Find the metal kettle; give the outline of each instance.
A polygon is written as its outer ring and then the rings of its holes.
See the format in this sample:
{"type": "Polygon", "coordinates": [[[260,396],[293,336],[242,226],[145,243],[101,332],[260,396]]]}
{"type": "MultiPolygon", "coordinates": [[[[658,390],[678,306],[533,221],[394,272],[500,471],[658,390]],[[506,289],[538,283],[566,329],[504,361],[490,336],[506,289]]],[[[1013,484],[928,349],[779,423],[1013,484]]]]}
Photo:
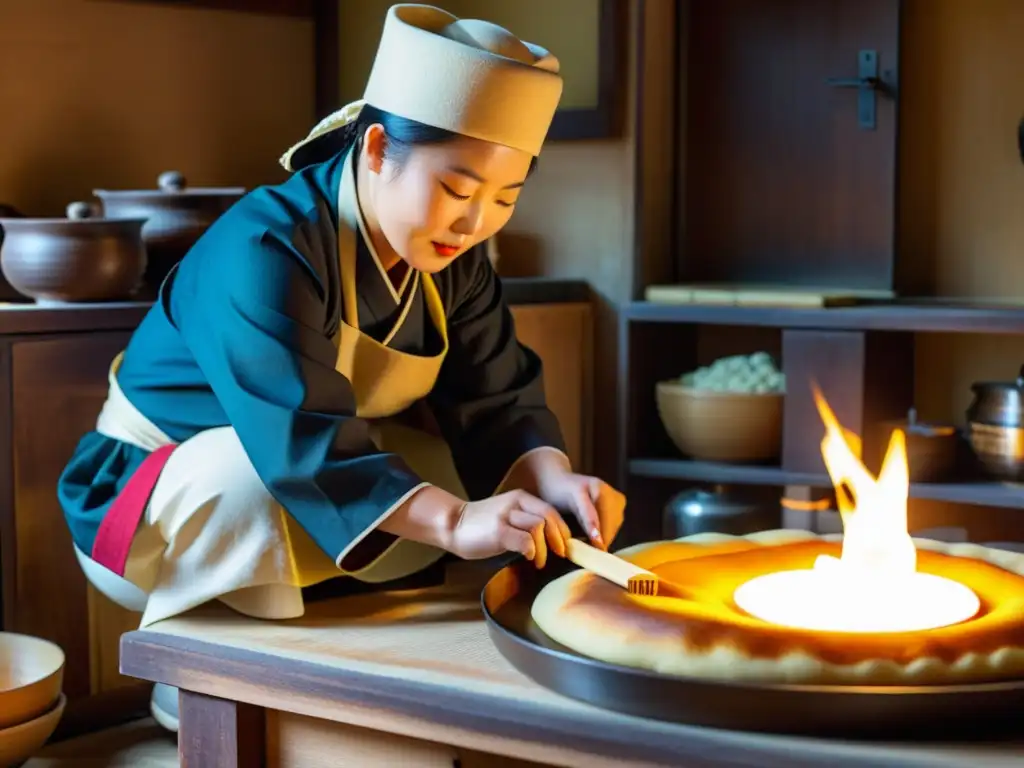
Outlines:
{"type": "Polygon", "coordinates": [[[662,530],[664,538],[673,539],[700,533],[719,533],[735,535],[744,535],[763,530],[775,529],[781,527],[781,506],[777,495],[768,495],[755,489],[745,488],[741,490],[721,485],[715,485],[709,490],[701,488],[691,488],[676,495],[669,500],[664,510],[662,530]]]}

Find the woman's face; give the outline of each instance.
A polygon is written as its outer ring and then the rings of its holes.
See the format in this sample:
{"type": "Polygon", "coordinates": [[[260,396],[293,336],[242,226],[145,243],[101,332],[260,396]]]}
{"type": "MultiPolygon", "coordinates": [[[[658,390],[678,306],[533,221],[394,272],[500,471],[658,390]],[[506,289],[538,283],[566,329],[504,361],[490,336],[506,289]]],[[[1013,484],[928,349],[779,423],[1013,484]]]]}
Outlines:
{"type": "Polygon", "coordinates": [[[387,156],[385,136],[379,126],[372,126],[364,136],[363,149],[368,174],[367,187],[372,213],[365,211],[398,256],[415,269],[427,273],[438,272],[471,247],[494,235],[509,221],[533,158],[526,152],[474,139],[461,137],[446,143],[414,146],[399,165],[387,156]]]}

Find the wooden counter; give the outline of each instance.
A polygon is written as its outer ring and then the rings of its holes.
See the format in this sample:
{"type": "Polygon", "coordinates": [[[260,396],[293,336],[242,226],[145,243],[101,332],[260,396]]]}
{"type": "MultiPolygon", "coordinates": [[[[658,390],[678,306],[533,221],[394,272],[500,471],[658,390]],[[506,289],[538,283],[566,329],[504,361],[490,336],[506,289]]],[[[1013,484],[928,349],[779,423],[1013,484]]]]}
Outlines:
{"type": "MultiPolygon", "coordinates": [[[[107,368],[151,306],[147,303],[121,303],[44,309],[33,304],[0,305],[0,607],[0,629],[48,638],[62,647],[67,657],[64,689],[69,702],[59,735],[68,735],[123,720],[147,711],[149,686],[119,675],[117,642],[122,633],[138,627],[138,615],[119,609],[87,584],[74,556],[69,533],[55,494],[56,482],[80,437],[93,427],[107,391],[107,368]]],[[[590,317],[589,292],[580,282],[545,280],[514,280],[503,283],[523,341],[535,349],[548,367],[547,386],[552,407],[562,422],[572,459],[583,468],[589,460],[590,317]]]]}
{"type": "Polygon", "coordinates": [[[556,695],[517,672],[493,647],[480,613],[479,583],[428,590],[371,594],[309,605],[302,620],[263,623],[213,605],[126,635],[122,643],[122,670],[127,674],[184,688],[179,749],[183,764],[192,768],[261,765],[282,768],[338,765],[338,755],[358,766],[452,766],[479,768],[529,764],[607,768],[615,766],[750,766],[790,768],[981,768],[1021,764],[1024,742],[999,745],[943,744],[924,746],[845,742],[751,734],[683,726],[618,715],[556,695]],[[239,731],[247,730],[240,752],[229,749],[239,731]]]}

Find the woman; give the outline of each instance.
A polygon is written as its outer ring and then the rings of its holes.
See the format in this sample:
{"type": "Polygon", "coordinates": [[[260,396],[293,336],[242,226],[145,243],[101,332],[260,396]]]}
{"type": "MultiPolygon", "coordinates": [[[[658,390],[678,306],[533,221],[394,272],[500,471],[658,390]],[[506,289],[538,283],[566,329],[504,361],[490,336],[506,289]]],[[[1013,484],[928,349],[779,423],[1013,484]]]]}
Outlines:
{"type": "MultiPolygon", "coordinates": [[[[109,394],[95,430],[84,437],[60,480],[59,493],[82,567],[95,586],[121,605],[142,612],[143,627],[216,598],[242,613],[275,620],[303,615],[302,588],[342,575],[377,583],[418,572],[447,553],[477,559],[515,550],[543,567],[549,549],[562,556],[569,530],[557,510],[573,513],[598,547],[613,539],[622,521],[624,497],[599,480],[572,472],[556,420],[545,405],[540,360],[518,342],[499,282],[480,245],[506,224],[536,159],[562,91],[556,58],[487,22],[460,20],[436,8],[401,4],[390,9],[364,99],[329,117],[281,159],[293,175],[283,184],[254,190],[213,225],[165,281],[158,300],[111,368],[109,394]],[[443,440],[403,419],[424,403],[430,409],[443,440]]],[[[170,703],[153,711],[163,723],[172,720],[170,703]]]]}

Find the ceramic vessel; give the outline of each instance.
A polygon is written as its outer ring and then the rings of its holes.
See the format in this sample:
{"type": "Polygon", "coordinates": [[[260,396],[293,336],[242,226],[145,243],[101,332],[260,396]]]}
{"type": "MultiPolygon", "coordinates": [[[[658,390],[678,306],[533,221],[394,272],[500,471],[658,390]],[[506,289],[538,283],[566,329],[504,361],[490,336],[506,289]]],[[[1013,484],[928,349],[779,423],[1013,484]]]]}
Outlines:
{"type": "Polygon", "coordinates": [[[783,395],[779,393],[737,393],[695,389],[673,381],[663,381],[656,384],[656,399],[659,416],[670,438],[683,454],[699,460],[731,462],[761,462],[779,458],[781,444],[783,395]]]}
{"type": "Polygon", "coordinates": [[[904,432],[906,444],[909,478],[913,482],[937,482],[948,478],[956,472],[957,455],[960,438],[956,428],[952,425],[923,422],[918,419],[916,409],[911,408],[905,420],[888,423],[883,448],[884,452],[893,431],[898,429],[904,432]]]}
{"type": "MultiPolygon", "coordinates": [[[[24,302],[27,298],[18,293],[7,281],[0,272],[0,302],[24,302]]],[[[24,217],[22,213],[12,206],[0,203],[0,219],[20,218],[24,217]]],[[[2,244],[4,237],[2,226],[0,228],[0,248],[2,248],[2,244]]]]}
{"type": "Polygon", "coordinates": [[[741,536],[760,531],[778,528],[781,524],[781,509],[778,498],[771,498],[748,489],[743,490],[717,485],[709,490],[700,488],[689,489],[676,495],[667,503],[663,515],[663,534],[665,538],[672,539],[703,533],[719,533],[741,536]]]}
{"type": "Polygon", "coordinates": [[[105,216],[120,218],[144,218],[143,236],[149,260],[144,282],[151,293],[156,291],[166,276],[201,236],[220,216],[247,192],[241,187],[209,188],[189,187],[184,176],[177,171],[167,171],[158,176],[156,189],[145,190],[94,190],[94,195],[101,201],[105,216]]]}
{"type": "Polygon", "coordinates": [[[972,385],[974,398],[966,413],[969,442],[983,469],[994,478],[1013,481],[1024,480],[1024,366],[1015,381],[999,382],[979,382],[972,385]]]}
{"type": "Polygon", "coordinates": [[[89,203],[79,202],[68,206],[66,218],[0,218],[4,236],[0,252],[0,266],[7,281],[20,293],[44,304],[78,302],[114,301],[129,299],[140,283],[146,264],[146,252],[142,238],[143,218],[101,218],[89,203]]]}

